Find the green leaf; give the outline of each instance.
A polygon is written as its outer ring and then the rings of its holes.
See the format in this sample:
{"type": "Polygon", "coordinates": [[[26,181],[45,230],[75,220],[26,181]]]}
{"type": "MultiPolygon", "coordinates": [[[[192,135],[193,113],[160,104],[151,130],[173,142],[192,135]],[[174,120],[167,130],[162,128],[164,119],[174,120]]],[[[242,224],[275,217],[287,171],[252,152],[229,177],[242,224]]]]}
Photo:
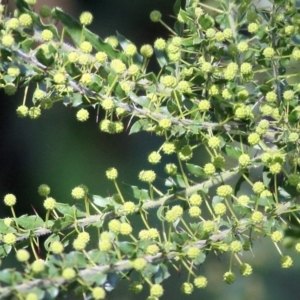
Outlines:
{"type": "Polygon", "coordinates": [[[17,270],[11,269],[5,269],[7,270],[0,271],[0,281],[9,285],[13,285],[19,283],[20,283],[23,281],[23,277],[21,273],[16,271],[17,270]]]}
{"type": "Polygon", "coordinates": [[[187,187],[183,177],[182,175],[177,174],[174,180],[175,180],[177,186],[182,187],[180,188],[185,188],[187,187]]]}
{"type": "Polygon", "coordinates": [[[127,61],[127,57],[123,54],[113,48],[110,44],[106,43],[97,35],[88,30],[85,26],[84,28],[82,28],[83,35],[85,36],[87,42],[88,41],[89,41],[97,51],[102,51],[106,53],[109,57],[113,59],[118,58],[125,62],[127,61]]]}
{"type": "Polygon", "coordinates": [[[216,197],[215,195],[212,200],[212,204],[213,208],[217,203],[223,202],[223,198],[216,195],[216,197]]]}
{"type": "Polygon", "coordinates": [[[173,6],[173,11],[175,15],[176,17],[179,12],[181,8],[181,0],[176,0],[175,4],[173,6]]]}
{"type": "Polygon", "coordinates": [[[8,226],[5,224],[3,219],[0,219],[0,232],[1,234],[12,233],[16,232],[16,229],[11,226],[8,226]]]}
{"type": "Polygon", "coordinates": [[[80,93],[74,93],[71,98],[73,108],[74,107],[76,107],[82,104],[83,102],[82,98],[82,94],[80,93]]]}
{"type": "MultiPolygon", "coordinates": [[[[0,246],[0,258],[5,257],[11,252],[12,248],[12,246],[11,245],[3,244],[1,245],[0,246]]],[[[1,275],[0,277],[0,282],[1,280],[1,275]]]]}
{"type": "Polygon", "coordinates": [[[121,241],[123,242],[116,242],[116,244],[118,248],[122,253],[127,254],[131,256],[133,255],[136,249],[136,245],[134,243],[125,241],[121,241]]]}
{"type": "Polygon", "coordinates": [[[200,177],[200,176],[202,177],[206,177],[205,173],[204,172],[202,167],[192,164],[188,163],[186,163],[186,166],[189,172],[195,176],[200,177]]]}
{"type": "Polygon", "coordinates": [[[16,5],[19,11],[19,12],[23,13],[28,11],[26,10],[30,10],[30,6],[29,5],[25,0],[15,0],[16,5]]]}
{"type": "Polygon", "coordinates": [[[240,148],[229,145],[224,145],[226,146],[222,148],[222,152],[223,150],[228,156],[233,158],[238,159],[239,157],[242,153],[242,150],[241,152],[240,148]]]}
{"type": "Polygon", "coordinates": [[[39,228],[37,227],[41,227],[45,224],[44,223],[43,219],[38,216],[32,216],[24,215],[16,219],[17,224],[27,230],[34,229],[39,228]]]}
{"type": "Polygon", "coordinates": [[[61,22],[64,26],[65,30],[72,39],[76,46],[79,46],[82,41],[82,26],[77,20],[73,18],[69,15],[57,8],[54,8],[52,12],[52,16],[61,22]]]}
{"type": "Polygon", "coordinates": [[[131,126],[129,134],[131,134],[136,133],[142,131],[146,131],[148,129],[149,125],[149,121],[146,119],[142,119],[137,121],[131,126]]]}
{"type": "MultiPolygon", "coordinates": [[[[133,43],[124,37],[124,36],[117,32],[117,38],[122,49],[123,49],[124,52],[128,45],[133,44],[133,43]]],[[[143,64],[143,56],[138,53],[136,53],[132,58],[134,63],[140,66],[143,64]]]]}
{"type": "Polygon", "coordinates": [[[93,195],[92,197],[94,204],[95,204],[100,207],[114,206],[113,205],[113,203],[111,197],[108,197],[104,198],[98,195],[93,195]]]}
{"type": "Polygon", "coordinates": [[[84,217],[86,216],[85,213],[84,213],[80,211],[74,206],[71,207],[69,204],[61,203],[56,203],[55,209],[65,216],[67,215],[72,217],[76,216],[77,217],[84,217]]]}
{"type": "Polygon", "coordinates": [[[160,263],[159,268],[155,274],[154,279],[155,283],[158,284],[159,284],[171,276],[166,265],[165,264],[161,264],[160,263]]]}
{"type": "Polygon", "coordinates": [[[134,94],[134,93],[131,92],[128,94],[131,100],[135,103],[143,107],[144,108],[148,108],[150,106],[151,100],[146,96],[141,96],[139,97],[134,94]]]}
{"type": "Polygon", "coordinates": [[[205,261],[206,257],[205,253],[201,252],[200,252],[199,256],[195,259],[193,259],[193,263],[196,265],[197,265],[201,264],[205,261]]]}
{"type": "Polygon", "coordinates": [[[186,242],[190,241],[189,240],[189,237],[187,233],[185,232],[178,233],[174,232],[172,232],[171,235],[172,239],[178,246],[182,246],[186,244],[186,242]]]}
{"type": "Polygon", "coordinates": [[[54,61],[55,61],[53,56],[52,55],[48,56],[46,56],[44,51],[40,48],[37,52],[35,56],[36,56],[37,60],[45,66],[48,67],[53,65],[54,61]]]}
{"type": "Polygon", "coordinates": [[[149,193],[148,190],[142,189],[140,189],[136,186],[132,186],[125,183],[123,183],[124,191],[128,196],[129,197],[139,200],[143,201],[146,200],[150,199],[149,193]]]}
{"type": "Polygon", "coordinates": [[[158,63],[161,68],[162,68],[168,64],[167,57],[166,59],[165,52],[160,50],[159,50],[155,48],[155,50],[154,48],[156,58],[158,63]]]}

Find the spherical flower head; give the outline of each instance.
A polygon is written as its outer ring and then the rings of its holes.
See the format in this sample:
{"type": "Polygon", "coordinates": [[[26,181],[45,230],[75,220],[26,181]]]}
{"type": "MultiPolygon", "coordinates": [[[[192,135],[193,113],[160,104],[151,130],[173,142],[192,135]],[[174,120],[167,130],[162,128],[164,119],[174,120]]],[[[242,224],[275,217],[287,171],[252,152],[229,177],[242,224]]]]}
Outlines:
{"type": "Polygon", "coordinates": [[[171,163],[169,164],[167,164],[164,169],[164,170],[168,175],[173,176],[177,174],[177,166],[175,164],[171,163]]]}
{"type": "Polygon", "coordinates": [[[104,41],[109,44],[114,48],[118,48],[117,47],[119,43],[117,37],[113,36],[110,36],[106,38],[105,39],[104,41]]]}
{"type": "Polygon", "coordinates": [[[239,205],[246,206],[250,203],[250,199],[249,197],[245,195],[242,195],[238,197],[238,201],[237,199],[239,205]]]}
{"type": "Polygon", "coordinates": [[[266,97],[266,101],[270,103],[275,103],[277,100],[277,96],[275,92],[271,91],[267,93],[265,99],[266,97]]]}
{"type": "Polygon", "coordinates": [[[260,211],[256,211],[252,213],[251,217],[251,221],[256,224],[260,223],[263,219],[263,215],[260,211]]]}
{"type": "Polygon", "coordinates": [[[87,120],[88,120],[89,116],[89,112],[86,109],[82,108],[77,112],[76,117],[78,121],[83,122],[87,120]]]}
{"type": "Polygon", "coordinates": [[[85,41],[81,43],[79,49],[80,47],[80,50],[84,53],[91,53],[93,48],[91,43],[87,41],[85,41]]]}
{"type": "Polygon", "coordinates": [[[265,58],[270,59],[274,57],[275,53],[274,49],[270,47],[266,47],[263,51],[263,55],[265,58]]]}
{"type": "Polygon", "coordinates": [[[28,107],[24,105],[22,105],[18,107],[16,111],[18,116],[19,117],[23,118],[27,116],[28,114],[28,107]]]}
{"type": "Polygon", "coordinates": [[[224,36],[227,40],[232,38],[233,34],[231,29],[227,28],[223,31],[224,36]]]}
{"type": "Polygon", "coordinates": [[[111,220],[108,224],[108,226],[109,230],[115,233],[119,233],[120,231],[121,226],[121,222],[118,220],[116,219],[111,220]]]}
{"type": "Polygon", "coordinates": [[[114,108],[114,104],[115,105],[113,100],[111,99],[113,98],[108,98],[110,97],[103,99],[101,103],[101,107],[102,105],[103,109],[108,110],[110,110],[114,108]]]}
{"type": "Polygon", "coordinates": [[[239,161],[239,165],[243,168],[247,167],[251,161],[251,159],[249,155],[247,154],[241,154],[238,160],[239,161]]]}
{"type": "Polygon", "coordinates": [[[170,43],[169,45],[168,43],[167,50],[166,48],[168,55],[178,53],[180,51],[180,47],[173,45],[175,44],[170,43]]]}
{"type": "Polygon", "coordinates": [[[117,179],[118,175],[118,171],[114,168],[109,168],[106,172],[106,176],[109,180],[113,180],[117,179]]]}
{"type": "Polygon", "coordinates": [[[300,243],[298,242],[295,246],[295,248],[296,252],[300,253],[300,243]]]}
{"type": "Polygon", "coordinates": [[[9,19],[7,22],[6,20],[5,27],[5,28],[9,30],[9,29],[14,30],[18,28],[20,26],[19,21],[17,18],[13,18],[9,19]]]}
{"type": "Polygon", "coordinates": [[[132,262],[132,267],[137,271],[142,271],[146,266],[147,265],[147,261],[143,258],[137,258],[133,261],[132,262]]]}
{"type": "Polygon", "coordinates": [[[62,273],[62,277],[66,280],[69,280],[67,281],[74,279],[76,277],[76,273],[74,269],[72,268],[65,268],[62,273]]]}
{"type": "Polygon", "coordinates": [[[78,64],[82,65],[83,66],[87,65],[90,61],[89,55],[85,54],[81,54],[80,56],[79,54],[78,60],[78,64]]]}
{"type": "Polygon", "coordinates": [[[228,100],[232,99],[233,95],[232,93],[229,89],[225,88],[222,92],[222,97],[226,100],[228,100]]]}
{"type": "Polygon", "coordinates": [[[34,6],[36,4],[37,0],[26,0],[26,1],[29,5],[34,6]]]}
{"type": "Polygon", "coordinates": [[[206,33],[206,37],[209,39],[215,38],[214,37],[216,33],[215,29],[213,28],[209,28],[210,29],[207,29],[206,33]]]}
{"type": "Polygon", "coordinates": [[[40,298],[34,293],[29,293],[28,295],[27,293],[25,300],[37,300],[40,298]]]}
{"type": "Polygon", "coordinates": [[[293,100],[294,98],[294,91],[290,90],[286,91],[283,93],[283,96],[284,100],[289,101],[293,100]]]}
{"type": "Polygon", "coordinates": [[[78,61],[79,57],[79,56],[75,51],[71,51],[68,55],[68,60],[70,63],[74,63],[78,61]]]}
{"type": "Polygon", "coordinates": [[[214,209],[214,211],[216,215],[220,215],[221,216],[225,214],[227,209],[225,204],[220,202],[216,204],[213,209],[214,209]]]}
{"type": "Polygon", "coordinates": [[[212,64],[208,62],[204,62],[201,66],[201,71],[205,73],[208,73],[212,71],[213,69],[213,68],[212,64]]]}
{"type": "Polygon", "coordinates": [[[194,283],[195,287],[200,288],[204,288],[206,287],[208,282],[206,277],[202,276],[199,276],[194,279],[194,283]]]}
{"type": "Polygon", "coordinates": [[[178,218],[177,214],[172,210],[168,210],[170,211],[167,211],[165,216],[165,220],[170,223],[174,223],[178,218]]]}
{"type": "Polygon", "coordinates": [[[226,197],[232,195],[233,191],[232,187],[229,185],[222,185],[218,187],[216,192],[219,197],[226,197]]]}
{"type": "Polygon", "coordinates": [[[78,186],[79,187],[74,187],[76,188],[72,189],[71,194],[73,198],[77,200],[82,199],[85,197],[86,193],[84,189],[82,187],[78,186]]]}
{"type": "Polygon", "coordinates": [[[161,160],[161,155],[158,153],[160,152],[154,151],[153,152],[149,154],[148,159],[148,161],[152,164],[156,164],[160,162],[161,160]]]}
{"type": "Polygon", "coordinates": [[[247,43],[245,42],[239,42],[237,46],[237,48],[238,52],[242,53],[247,51],[248,49],[249,48],[247,43]]]}
{"type": "Polygon", "coordinates": [[[284,29],[285,34],[289,36],[293,34],[294,34],[295,30],[295,27],[292,25],[287,25],[289,26],[285,26],[284,29]]]}
{"type": "Polygon", "coordinates": [[[150,58],[153,54],[154,52],[153,48],[150,44],[146,44],[142,46],[140,50],[141,55],[146,58],[150,58]]]}
{"type": "MultiPolygon", "coordinates": [[[[165,119],[161,119],[159,122],[159,127],[161,127],[163,129],[168,129],[170,128],[172,124],[171,120],[167,119],[163,118],[165,119]]],[[[171,144],[173,143],[168,143],[171,144]]]]}
{"type": "Polygon", "coordinates": [[[20,75],[20,69],[18,67],[14,66],[10,67],[7,69],[7,74],[12,77],[16,77],[20,75]]]}
{"type": "Polygon", "coordinates": [[[189,82],[188,82],[184,80],[180,81],[179,81],[177,85],[178,90],[182,93],[184,93],[188,94],[192,92],[189,82]]]}
{"type": "Polygon", "coordinates": [[[207,163],[206,165],[205,163],[204,169],[203,167],[204,172],[207,176],[211,176],[215,174],[216,170],[215,166],[211,163],[207,163]]]}
{"type": "Polygon", "coordinates": [[[151,12],[150,15],[150,20],[153,22],[158,22],[160,21],[162,16],[160,12],[160,11],[155,10],[151,12]]]}
{"type": "Polygon", "coordinates": [[[135,204],[133,202],[129,201],[128,201],[124,203],[123,207],[123,211],[126,215],[133,214],[135,212],[136,208],[135,204]]]}
{"type": "Polygon", "coordinates": [[[126,111],[122,108],[118,107],[117,107],[115,111],[115,112],[117,116],[121,116],[124,115],[126,111]]]}
{"type": "Polygon", "coordinates": [[[126,65],[119,59],[115,59],[111,61],[110,66],[116,73],[120,75],[124,73],[126,70],[126,65]]]}
{"type": "Polygon", "coordinates": [[[260,193],[260,196],[261,198],[266,197],[272,197],[272,193],[268,190],[266,189],[260,193]]]}
{"type": "Polygon", "coordinates": [[[185,294],[189,295],[192,294],[194,287],[193,289],[193,284],[191,283],[186,282],[182,284],[181,289],[182,293],[185,294]]]}
{"type": "Polygon", "coordinates": [[[240,241],[236,240],[236,241],[231,242],[230,247],[231,251],[235,253],[237,253],[241,251],[242,251],[243,247],[242,243],[240,241]]]}
{"type": "Polygon", "coordinates": [[[80,232],[77,237],[77,239],[79,239],[83,241],[84,243],[88,243],[90,240],[90,236],[88,232],[80,232]]]}
{"type": "Polygon", "coordinates": [[[8,206],[14,206],[16,203],[16,199],[15,195],[11,194],[6,194],[4,198],[4,204],[8,206]]]}
{"type": "Polygon", "coordinates": [[[297,61],[300,60],[300,50],[298,49],[294,49],[291,55],[293,59],[297,61]]]}
{"type": "Polygon", "coordinates": [[[235,280],[235,274],[232,272],[226,272],[223,276],[223,278],[224,282],[228,284],[232,284],[235,280]]]}
{"type": "Polygon", "coordinates": [[[146,249],[146,254],[151,255],[156,255],[159,251],[159,247],[155,244],[151,244],[153,245],[149,245],[146,249]]]}
{"type": "Polygon", "coordinates": [[[204,221],[203,224],[203,229],[205,232],[210,233],[214,231],[215,229],[215,225],[213,221],[209,220],[208,221],[204,221]]]}
{"type": "Polygon", "coordinates": [[[259,144],[260,140],[260,138],[259,133],[258,135],[255,131],[254,133],[249,134],[248,139],[249,144],[252,146],[259,144]]]}
{"type": "Polygon", "coordinates": [[[149,231],[144,229],[140,231],[138,235],[140,240],[145,240],[149,239],[149,231]]]}
{"type": "Polygon", "coordinates": [[[281,259],[281,267],[284,268],[290,268],[292,266],[293,262],[293,261],[291,257],[287,255],[288,256],[282,256],[281,259]]]}
{"type": "Polygon", "coordinates": [[[8,245],[12,245],[16,242],[17,238],[16,238],[15,234],[11,233],[8,233],[4,235],[3,238],[3,242],[8,245]]]}
{"type": "Polygon", "coordinates": [[[252,188],[253,192],[259,194],[263,191],[265,190],[265,186],[264,186],[263,182],[259,181],[254,183],[252,188]]]}
{"type": "Polygon", "coordinates": [[[264,119],[262,120],[258,123],[258,127],[262,128],[263,129],[268,129],[270,125],[270,122],[268,120],[264,119]]]}
{"type": "Polygon", "coordinates": [[[124,51],[126,55],[130,56],[134,56],[137,52],[137,47],[133,44],[128,44],[125,49],[124,51]]]}
{"type": "Polygon", "coordinates": [[[248,26],[248,32],[252,34],[257,32],[259,28],[258,25],[259,24],[254,23],[250,23],[248,26]]]}
{"type": "Polygon", "coordinates": [[[250,63],[244,62],[246,63],[242,63],[240,68],[241,72],[243,75],[247,75],[252,73],[252,65],[250,63]]]}
{"type": "Polygon", "coordinates": [[[298,142],[299,138],[299,134],[295,132],[293,132],[289,134],[288,141],[291,142],[298,142]]]}
{"type": "Polygon", "coordinates": [[[246,277],[247,276],[251,275],[252,273],[252,269],[251,265],[250,265],[246,263],[242,264],[240,267],[240,271],[241,275],[246,277]]]}
{"type": "Polygon", "coordinates": [[[28,27],[32,25],[33,21],[30,15],[26,13],[24,13],[20,15],[19,18],[19,22],[21,26],[28,27]]]}
{"type": "Polygon", "coordinates": [[[106,53],[102,51],[100,51],[96,53],[95,56],[97,62],[102,63],[106,62],[108,57],[106,53]]]}
{"type": "Polygon", "coordinates": [[[15,41],[12,35],[10,34],[4,34],[1,39],[2,45],[5,47],[9,48],[13,45],[15,41]]]}
{"type": "Polygon", "coordinates": [[[55,209],[56,203],[55,199],[51,197],[47,197],[49,198],[46,198],[46,201],[45,199],[43,204],[46,210],[51,210],[55,209]]]}
{"type": "Polygon", "coordinates": [[[198,206],[193,206],[191,207],[190,207],[188,212],[191,217],[195,218],[200,216],[202,211],[201,210],[198,206]]]}
{"type": "Polygon", "coordinates": [[[43,40],[43,41],[48,42],[52,40],[53,38],[53,34],[50,30],[46,29],[42,31],[41,36],[43,40]]]}
{"type": "Polygon", "coordinates": [[[200,254],[201,252],[199,248],[192,246],[194,247],[190,247],[187,251],[186,254],[188,258],[192,259],[196,259],[200,254]]]}
{"type": "Polygon", "coordinates": [[[31,265],[31,268],[34,273],[40,273],[44,271],[45,269],[45,261],[41,259],[39,259],[35,260],[31,265]]]}
{"type": "Polygon", "coordinates": [[[50,246],[50,250],[55,254],[60,254],[64,251],[64,247],[62,243],[59,241],[53,241],[50,246]]]}
{"type": "Polygon", "coordinates": [[[157,229],[155,228],[151,228],[148,230],[149,236],[149,238],[152,239],[157,239],[159,237],[159,233],[157,229]]]}
{"type": "Polygon", "coordinates": [[[278,163],[274,163],[269,166],[270,172],[272,174],[278,174],[280,173],[282,169],[282,165],[281,164],[277,162],[278,163]]]}
{"type": "Polygon", "coordinates": [[[182,43],[182,38],[180,37],[176,36],[172,38],[171,43],[172,44],[175,46],[180,47],[182,43]]]}
{"type": "Polygon", "coordinates": [[[6,217],[8,218],[4,218],[4,220],[3,220],[5,225],[9,227],[13,224],[14,220],[12,218],[6,217]]]}
{"type": "Polygon", "coordinates": [[[73,244],[72,244],[74,249],[77,251],[79,251],[84,250],[87,244],[86,243],[83,239],[76,238],[73,242],[73,244]]]}
{"type": "Polygon", "coordinates": [[[216,96],[220,94],[220,91],[218,86],[214,84],[210,86],[208,90],[209,95],[214,96],[216,96]]]}
{"type": "Polygon", "coordinates": [[[167,87],[173,87],[173,88],[177,85],[177,81],[175,77],[171,75],[165,75],[160,78],[160,82],[166,86],[167,87]]]}
{"type": "Polygon", "coordinates": [[[293,186],[297,186],[297,185],[300,181],[300,176],[297,174],[290,174],[288,178],[288,183],[293,186]]]}
{"type": "Polygon", "coordinates": [[[138,65],[134,64],[132,64],[128,69],[128,73],[133,76],[134,76],[138,75],[140,71],[140,67],[138,65]]]}
{"type": "Polygon", "coordinates": [[[47,5],[43,5],[40,7],[39,14],[42,18],[46,18],[51,16],[51,8],[47,5]]]}
{"type": "Polygon", "coordinates": [[[215,40],[218,42],[223,42],[225,40],[225,36],[223,32],[219,31],[215,34],[215,40]]]}
{"type": "Polygon", "coordinates": [[[144,182],[152,183],[156,178],[156,175],[154,171],[150,170],[144,170],[139,173],[139,179],[144,182]]]}
{"type": "Polygon", "coordinates": [[[93,19],[93,15],[89,12],[82,12],[79,18],[81,24],[85,26],[90,25],[92,23],[93,19]]]}
{"type": "Polygon", "coordinates": [[[138,282],[134,282],[130,284],[129,288],[130,292],[132,292],[134,294],[138,294],[143,290],[143,286],[142,283],[138,282]]]}
{"type": "Polygon", "coordinates": [[[16,257],[19,262],[26,262],[28,261],[30,257],[30,253],[25,249],[19,249],[16,253],[16,257]]]}
{"type": "Polygon", "coordinates": [[[210,137],[208,140],[208,146],[213,149],[216,149],[220,147],[221,141],[219,138],[220,137],[212,136],[214,137],[210,137]]]}
{"type": "Polygon", "coordinates": [[[272,241],[277,243],[282,241],[283,237],[284,237],[282,232],[277,230],[278,231],[274,231],[271,235],[271,237],[272,241]]]}
{"type": "Polygon", "coordinates": [[[200,112],[205,112],[209,111],[210,107],[210,102],[207,100],[200,100],[198,104],[198,108],[200,112]]]}
{"type": "Polygon", "coordinates": [[[176,151],[176,147],[174,143],[172,142],[165,142],[162,146],[162,150],[165,154],[169,155],[175,152],[176,151]]]}
{"type": "Polygon", "coordinates": [[[112,248],[112,244],[110,240],[100,240],[99,243],[99,250],[102,252],[107,252],[111,250],[112,248]]]}
{"type": "Polygon", "coordinates": [[[120,226],[120,234],[125,235],[129,235],[131,234],[133,229],[132,230],[132,226],[128,223],[121,223],[120,226]]]}
{"type": "Polygon", "coordinates": [[[61,73],[56,73],[53,77],[54,82],[57,84],[64,84],[66,80],[66,78],[65,74],[61,73]]]}
{"type": "Polygon", "coordinates": [[[161,51],[165,50],[166,46],[166,41],[162,38],[158,38],[154,43],[154,48],[156,48],[156,49],[161,51]]]}
{"type": "Polygon", "coordinates": [[[191,206],[200,206],[202,202],[202,197],[198,194],[193,194],[189,197],[188,201],[191,206]]]}
{"type": "Polygon", "coordinates": [[[150,289],[150,294],[152,297],[156,297],[158,298],[162,296],[164,292],[164,290],[162,286],[163,285],[157,284],[153,284],[150,289]]]}
{"type": "Polygon", "coordinates": [[[104,289],[105,288],[100,287],[96,287],[92,289],[92,293],[93,299],[97,300],[101,300],[105,299],[106,295],[106,293],[104,289]]]}

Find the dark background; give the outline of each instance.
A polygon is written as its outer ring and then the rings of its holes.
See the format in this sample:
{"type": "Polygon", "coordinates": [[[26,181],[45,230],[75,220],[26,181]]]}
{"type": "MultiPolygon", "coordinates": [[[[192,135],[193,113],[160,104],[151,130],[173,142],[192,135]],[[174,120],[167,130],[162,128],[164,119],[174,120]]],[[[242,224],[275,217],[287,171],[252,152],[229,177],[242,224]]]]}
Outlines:
{"type": "MultiPolygon", "coordinates": [[[[141,184],[136,180],[140,170],[148,168],[147,156],[152,150],[157,150],[163,141],[159,138],[149,134],[128,135],[128,131],[119,135],[110,135],[100,132],[96,123],[96,111],[90,108],[90,119],[83,124],[76,120],[77,108],[67,108],[59,103],[50,110],[44,111],[38,120],[21,119],[16,116],[16,108],[22,104],[24,91],[21,89],[15,96],[7,97],[1,92],[0,97],[0,195],[2,199],[6,193],[14,193],[17,197],[17,215],[34,213],[33,208],[43,216],[45,212],[42,206],[43,200],[37,193],[37,187],[44,182],[51,187],[51,195],[59,202],[73,203],[70,193],[73,188],[81,183],[87,185],[91,193],[107,196],[115,192],[112,184],[106,180],[105,170],[110,167],[116,167],[119,172],[119,182],[125,181],[130,184],[141,184]]],[[[236,282],[231,287],[222,282],[222,274],[227,271],[229,260],[227,256],[216,258],[212,253],[200,271],[209,279],[208,289],[195,291],[188,299],[214,299],[218,300],[255,299],[300,299],[298,288],[299,268],[299,258],[294,255],[295,266],[288,270],[280,269],[279,256],[274,246],[264,241],[257,241],[254,250],[255,256],[250,253],[246,255],[254,270],[254,274],[248,278],[237,277],[236,282]]],[[[150,22],[149,13],[156,8],[161,11],[165,22],[172,24],[173,0],[151,0],[69,1],[49,1],[38,2],[53,6],[58,5],[77,19],[81,11],[88,10],[94,14],[94,22],[89,28],[103,38],[119,32],[129,39],[139,47],[146,43],[153,43],[157,37],[169,37],[167,32],[160,24],[150,22]]],[[[164,282],[165,292],[163,299],[188,297],[180,294],[180,286],[187,278],[185,271],[179,273],[174,271],[171,278],[164,282]]],[[[146,299],[147,289],[140,295],[134,296],[127,292],[128,283],[122,281],[107,299],[146,299]]],[[[0,218],[9,216],[11,211],[0,202],[0,218]]],[[[3,268],[10,266],[14,262],[6,260],[2,263],[3,268]]],[[[31,106],[30,94],[26,101],[31,106]]],[[[199,152],[197,160],[204,154],[199,152]]],[[[157,68],[154,62],[150,68],[157,68]]],[[[234,269],[238,274],[238,265],[234,269]]]]}

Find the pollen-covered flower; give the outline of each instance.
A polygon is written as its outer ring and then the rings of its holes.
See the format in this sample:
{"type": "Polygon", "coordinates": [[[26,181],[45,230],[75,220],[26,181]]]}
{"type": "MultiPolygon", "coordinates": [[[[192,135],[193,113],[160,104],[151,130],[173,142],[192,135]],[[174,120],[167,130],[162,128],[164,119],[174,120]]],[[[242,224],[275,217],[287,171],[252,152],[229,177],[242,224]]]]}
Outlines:
{"type": "Polygon", "coordinates": [[[82,12],[79,18],[81,24],[85,26],[90,25],[92,23],[93,19],[93,15],[89,12],[82,12]]]}
{"type": "Polygon", "coordinates": [[[162,38],[158,38],[154,43],[154,47],[158,50],[163,51],[166,47],[166,41],[162,38]]]}
{"type": "Polygon", "coordinates": [[[51,41],[53,38],[53,34],[50,30],[46,29],[44,29],[41,34],[42,39],[46,42],[51,41]]]}
{"type": "Polygon", "coordinates": [[[126,65],[119,59],[115,59],[111,61],[110,66],[117,74],[123,74],[126,70],[126,65]]]}
{"type": "Polygon", "coordinates": [[[77,120],[82,122],[86,121],[89,117],[89,113],[86,109],[82,108],[77,112],[76,116],[77,120]]]}

